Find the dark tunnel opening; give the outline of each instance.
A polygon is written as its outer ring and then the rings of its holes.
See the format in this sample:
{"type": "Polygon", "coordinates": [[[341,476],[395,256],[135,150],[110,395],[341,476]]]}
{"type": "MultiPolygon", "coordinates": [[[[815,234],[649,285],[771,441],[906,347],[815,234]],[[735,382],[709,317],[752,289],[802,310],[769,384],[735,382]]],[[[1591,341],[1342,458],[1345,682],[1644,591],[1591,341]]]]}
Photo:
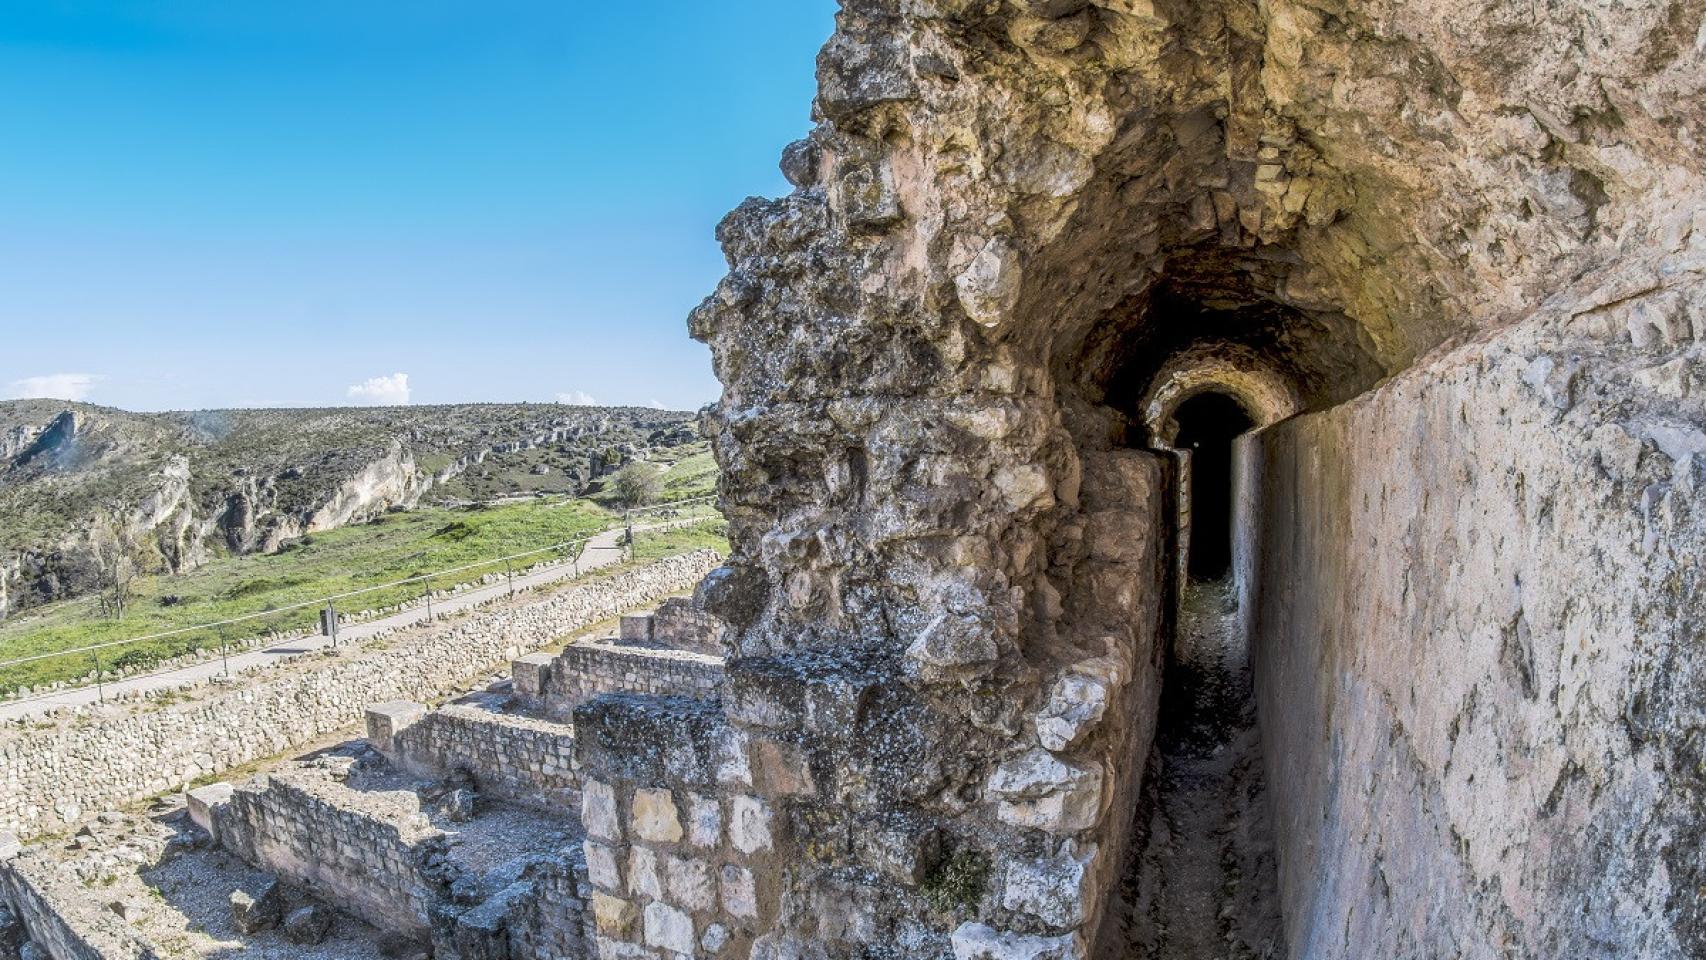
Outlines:
{"type": "Polygon", "coordinates": [[[1190,452],[1189,485],[1188,573],[1192,580],[1219,580],[1228,574],[1232,559],[1233,511],[1233,440],[1255,426],[1254,420],[1238,401],[1224,393],[1206,392],[1181,402],[1174,416],[1179,428],[1173,446],[1190,452]]]}

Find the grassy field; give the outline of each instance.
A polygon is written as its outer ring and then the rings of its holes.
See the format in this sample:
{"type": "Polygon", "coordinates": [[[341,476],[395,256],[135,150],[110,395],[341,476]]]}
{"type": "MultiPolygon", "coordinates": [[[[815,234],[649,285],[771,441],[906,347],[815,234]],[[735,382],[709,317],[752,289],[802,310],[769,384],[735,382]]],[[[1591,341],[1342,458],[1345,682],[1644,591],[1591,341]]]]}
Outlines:
{"type": "MultiPolygon", "coordinates": [[[[617,516],[585,500],[536,501],[474,509],[428,509],[388,515],[371,523],[311,535],[276,554],[223,558],[181,575],[140,578],[134,584],[134,595],[122,620],[101,618],[93,597],[67,601],[0,624],[0,660],[9,660],[173,630],[182,627],[278,609],[293,604],[585,537],[617,524],[617,516]]],[[[316,607],[277,613],[225,627],[224,637],[209,629],[102,651],[104,667],[145,667],[167,658],[275,631],[311,626],[318,621],[316,607]]],[[[0,668],[0,692],[85,675],[94,667],[89,653],[0,668]]],[[[407,586],[375,591],[340,603],[340,609],[351,612],[397,603],[420,595],[428,584],[439,590],[504,568],[500,563],[407,586]]],[[[519,562],[524,566],[551,558],[543,554],[519,562]]]]}
{"type": "Polygon", "coordinates": [[[718,469],[712,454],[706,449],[698,449],[670,464],[662,476],[662,497],[666,500],[678,500],[715,495],[718,476],[718,469]]]}

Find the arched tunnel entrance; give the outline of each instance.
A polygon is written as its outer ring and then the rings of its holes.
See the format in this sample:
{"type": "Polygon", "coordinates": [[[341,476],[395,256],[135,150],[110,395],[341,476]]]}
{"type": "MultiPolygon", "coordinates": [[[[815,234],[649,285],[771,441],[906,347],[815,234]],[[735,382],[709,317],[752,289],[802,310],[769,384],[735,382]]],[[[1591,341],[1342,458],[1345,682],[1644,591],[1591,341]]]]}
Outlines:
{"type": "Polygon", "coordinates": [[[1233,441],[1256,424],[1240,403],[1228,394],[1210,391],[1199,394],[1183,402],[1174,415],[1179,429],[1173,445],[1188,457],[1188,467],[1180,478],[1189,525],[1181,533],[1181,542],[1187,551],[1189,579],[1193,581],[1215,581],[1228,575],[1232,560],[1233,486],[1233,441]]]}
{"type": "Polygon", "coordinates": [[[1262,585],[1248,582],[1250,568],[1238,554],[1255,538],[1247,526],[1262,522],[1241,502],[1239,438],[1304,411],[1333,406],[1375,383],[1381,370],[1343,315],[1309,314],[1247,288],[1250,277],[1215,273],[1211,256],[1162,281],[1148,298],[1092,335],[1093,377],[1104,405],[1122,411],[1131,424],[1124,445],[1155,452],[1171,464],[1177,504],[1168,535],[1172,596],[1162,638],[1162,683],[1152,739],[1140,786],[1132,808],[1122,879],[1110,900],[1097,943],[1100,957],[1188,960],[1285,956],[1275,841],[1269,809],[1246,606],[1262,585]]]}

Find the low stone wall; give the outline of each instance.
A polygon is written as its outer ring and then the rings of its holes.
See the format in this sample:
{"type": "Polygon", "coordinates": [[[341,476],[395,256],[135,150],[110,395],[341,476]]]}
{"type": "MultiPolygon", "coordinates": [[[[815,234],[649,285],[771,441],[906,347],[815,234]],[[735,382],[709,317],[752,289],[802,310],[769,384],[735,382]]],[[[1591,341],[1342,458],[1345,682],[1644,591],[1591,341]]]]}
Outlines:
{"type": "Polygon", "coordinates": [[[219,843],[246,861],[282,875],[339,908],[382,929],[424,937],[431,932],[434,905],[444,897],[446,885],[430,864],[446,855],[447,837],[430,823],[413,792],[364,792],[351,789],[326,770],[288,764],[250,786],[238,787],[226,802],[213,806],[212,815],[219,843]]]}
{"type": "Polygon", "coordinates": [[[769,867],[782,853],[785,824],[779,812],[753,792],[745,739],[725,722],[720,705],[702,701],[617,695],[600,698],[576,711],[577,730],[583,730],[578,757],[594,778],[584,782],[582,820],[587,836],[584,845],[597,951],[600,957],[701,956],[747,957],[758,934],[773,922],[781,891],[765,880],[777,872],[769,867]]]}
{"type": "Polygon", "coordinates": [[[689,587],[719,562],[715,552],[707,550],[660,560],[637,569],[567,586],[540,600],[507,609],[478,612],[450,628],[399,637],[385,647],[348,652],[316,666],[297,661],[257,675],[232,688],[203,694],[195,702],[108,717],[84,716],[49,729],[21,730],[0,741],[0,828],[32,835],[70,825],[95,812],[179,787],[199,777],[290,750],[360,720],[369,704],[398,699],[447,696],[466,684],[469,678],[522,652],[550,644],[564,634],[689,587]]]}
{"type": "Polygon", "coordinates": [[[518,910],[510,917],[507,926],[507,944],[511,960],[568,960],[598,956],[588,941],[590,921],[586,904],[592,892],[587,882],[583,852],[578,845],[566,852],[561,863],[532,877],[518,910]]]}
{"type": "Polygon", "coordinates": [[[583,643],[567,647],[556,659],[546,677],[545,707],[551,716],[567,719],[577,706],[605,693],[628,693],[699,698],[714,697],[722,684],[724,672],[722,658],[675,650],[583,643]]]}
{"type": "Polygon", "coordinates": [[[381,707],[369,712],[369,740],[393,763],[407,770],[435,774],[464,769],[473,777],[480,791],[556,814],[578,808],[578,787],[573,770],[574,737],[572,729],[562,724],[523,716],[500,714],[476,707],[452,704],[429,713],[421,706],[411,720],[399,719],[403,711],[381,707]]]}
{"type": "Polygon", "coordinates": [[[726,627],[719,618],[701,609],[690,599],[677,597],[665,600],[651,616],[651,639],[671,648],[720,657],[725,654],[723,640],[726,627]]]}
{"type": "Polygon", "coordinates": [[[78,886],[61,865],[37,851],[29,851],[0,863],[0,906],[8,907],[23,925],[31,941],[55,960],[156,960],[166,955],[155,946],[126,927],[117,917],[102,910],[88,889],[78,886]]]}

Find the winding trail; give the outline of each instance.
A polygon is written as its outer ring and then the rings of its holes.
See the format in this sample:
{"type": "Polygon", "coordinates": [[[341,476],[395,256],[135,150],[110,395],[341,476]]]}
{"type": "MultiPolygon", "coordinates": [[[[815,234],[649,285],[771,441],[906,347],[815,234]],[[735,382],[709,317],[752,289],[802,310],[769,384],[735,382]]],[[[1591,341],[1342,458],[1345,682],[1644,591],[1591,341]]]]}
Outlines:
{"type": "MultiPolygon", "coordinates": [[[[0,719],[36,718],[56,709],[97,704],[104,698],[137,691],[163,690],[223,675],[227,668],[224,659],[217,657],[167,671],[105,682],[102,689],[92,686],[67,689],[0,703],[0,719]]],[[[514,591],[520,591],[579,576],[621,561],[625,553],[621,541],[626,531],[620,527],[598,534],[589,541],[577,565],[565,563],[541,568],[515,576],[514,591]]],[[[330,639],[317,635],[288,640],[268,647],[231,654],[228,668],[232,674],[274,664],[327,647],[330,639]]],[[[427,622],[427,610],[422,606],[338,628],[340,646],[362,642],[385,630],[427,622]]],[[[435,618],[479,607],[503,598],[512,591],[508,582],[500,581],[432,601],[432,613],[435,618]]],[[[665,527],[668,523],[634,528],[637,532],[665,527]]]]}
{"type": "Polygon", "coordinates": [[[1228,581],[1189,584],[1164,685],[1156,743],[1148,761],[1122,887],[1102,933],[1102,960],[1284,960],[1274,848],[1269,823],[1248,656],[1238,626],[1237,602],[1228,581]]]}

